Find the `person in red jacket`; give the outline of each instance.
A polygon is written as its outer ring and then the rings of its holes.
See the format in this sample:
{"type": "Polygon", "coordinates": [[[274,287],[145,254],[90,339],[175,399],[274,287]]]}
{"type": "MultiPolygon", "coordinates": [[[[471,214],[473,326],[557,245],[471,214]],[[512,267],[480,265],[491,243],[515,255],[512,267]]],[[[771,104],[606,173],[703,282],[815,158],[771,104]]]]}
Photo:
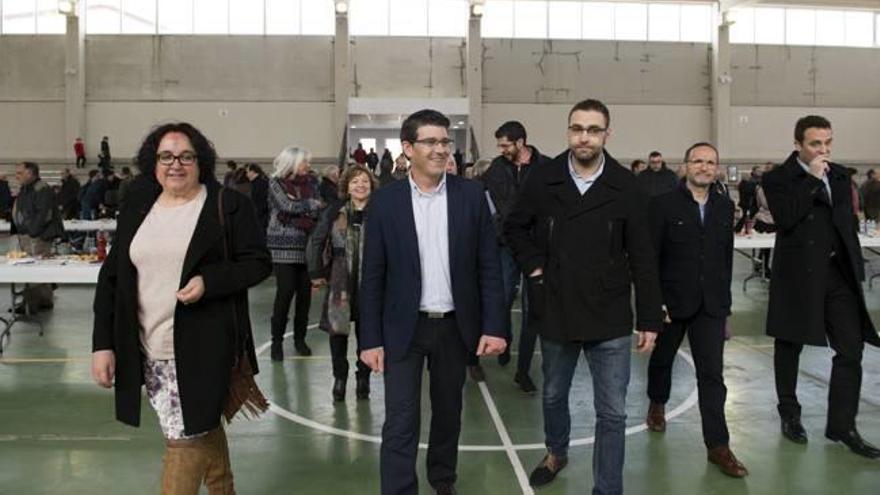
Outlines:
{"type": "Polygon", "coordinates": [[[357,164],[362,165],[366,165],[368,153],[364,149],[362,144],[358,143],[357,149],[352,152],[351,157],[357,164]]]}
{"type": "Polygon", "coordinates": [[[84,168],[86,164],[86,155],[85,151],[84,144],[81,138],[77,137],[73,147],[75,152],[76,160],[76,168],[84,168]]]}

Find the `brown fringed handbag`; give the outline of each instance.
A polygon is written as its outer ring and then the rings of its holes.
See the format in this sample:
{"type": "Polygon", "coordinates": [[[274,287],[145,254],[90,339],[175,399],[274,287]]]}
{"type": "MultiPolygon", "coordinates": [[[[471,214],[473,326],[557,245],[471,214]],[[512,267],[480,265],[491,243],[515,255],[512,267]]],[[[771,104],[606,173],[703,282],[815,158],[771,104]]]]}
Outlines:
{"type": "MultiPolygon", "coordinates": [[[[256,418],[268,409],[269,404],[254,380],[253,363],[250,362],[250,354],[247,350],[253,339],[251,329],[243,329],[238,320],[238,299],[233,297],[232,309],[234,326],[233,337],[234,359],[230,377],[228,395],[222,412],[228,424],[240,410],[244,409],[243,414],[246,418],[256,418]]],[[[223,188],[221,188],[218,195],[218,215],[223,233],[223,241],[224,257],[228,262],[230,258],[225,217],[223,206],[223,188]]]]}

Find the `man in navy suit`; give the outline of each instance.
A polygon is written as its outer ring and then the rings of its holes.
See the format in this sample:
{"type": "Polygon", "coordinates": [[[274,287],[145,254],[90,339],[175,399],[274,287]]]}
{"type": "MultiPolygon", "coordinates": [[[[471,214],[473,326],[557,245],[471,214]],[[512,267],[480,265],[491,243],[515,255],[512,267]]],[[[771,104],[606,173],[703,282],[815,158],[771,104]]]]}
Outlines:
{"type": "Polygon", "coordinates": [[[502,320],[504,307],[499,252],[492,220],[481,184],[444,173],[453,142],[448,135],[449,119],[435,110],[423,110],[410,115],[401,126],[402,149],[411,162],[410,175],[375,192],[370,201],[370,217],[366,225],[360,296],[361,358],[373,371],[384,373],[386,417],[382,432],[381,463],[381,492],[385,495],[418,493],[418,483],[415,468],[419,441],[421,384],[425,358],[428,362],[432,413],[427,460],[428,481],[438,494],[455,494],[457,453],[461,422],[462,389],[465,382],[467,355],[475,351],[478,356],[500,354],[506,346],[502,320]]]}

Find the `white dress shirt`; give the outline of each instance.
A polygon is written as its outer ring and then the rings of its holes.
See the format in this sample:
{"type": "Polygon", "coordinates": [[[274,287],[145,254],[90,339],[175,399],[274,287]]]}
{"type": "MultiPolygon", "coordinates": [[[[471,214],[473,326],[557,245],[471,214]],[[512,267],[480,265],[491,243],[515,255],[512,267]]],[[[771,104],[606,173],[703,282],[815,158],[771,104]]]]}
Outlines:
{"type": "Polygon", "coordinates": [[[437,188],[432,191],[421,191],[410,175],[408,178],[411,188],[414,220],[418,241],[422,286],[420,304],[420,310],[427,312],[447,312],[455,310],[452,294],[449,255],[448,216],[447,202],[446,175],[444,174],[437,188]]]}
{"type": "Polygon", "coordinates": [[[600,177],[604,170],[605,161],[604,152],[600,158],[600,163],[596,172],[592,175],[586,178],[583,177],[578,174],[575,169],[572,162],[572,154],[569,153],[568,167],[570,175],[579,191],[582,196],[590,189],[595,182],[600,177]]]}

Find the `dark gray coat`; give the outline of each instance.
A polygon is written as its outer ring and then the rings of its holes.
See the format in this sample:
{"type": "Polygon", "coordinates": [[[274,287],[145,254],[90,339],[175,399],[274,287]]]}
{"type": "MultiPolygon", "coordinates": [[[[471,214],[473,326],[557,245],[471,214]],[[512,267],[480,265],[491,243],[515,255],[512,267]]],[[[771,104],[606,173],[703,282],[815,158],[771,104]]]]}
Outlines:
{"type": "Polygon", "coordinates": [[[545,282],[530,293],[530,311],[541,336],[558,342],[579,341],[600,341],[629,335],[633,329],[633,316],[631,304],[631,286],[636,285],[637,330],[661,331],[661,299],[656,260],[650,234],[647,213],[647,199],[632,173],[623,167],[606,152],[604,171],[585,195],[581,195],[569,173],[567,150],[547,165],[533,169],[504,224],[504,236],[526,276],[541,266],[545,282]]]}
{"type": "Polygon", "coordinates": [[[64,235],[64,226],[57,204],[56,196],[52,189],[42,180],[38,178],[33,183],[22,185],[14,206],[13,220],[15,224],[15,232],[20,235],[25,235],[45,241],[51,241],[64,235]]]}
{"type": "Polygon", "coordinates": [[[653,239],[658,258],[663,299],[671,317],[677,319],[686,319],[694,315],[703,307],[706,313],[717,318],[724,318],[730,314],[734,232],[733,227],[734,203],[711,187],[705,210],[705,218],[701,222],[698,204],[682,181],[676,189],[651,200],[649,211],[653,239]]]}
{"type": "MultiPolygon", "coordinates": [[[[777,228],[766,329],[768,335],[787,341],[820,346],[827,346],[825,323],[825,282],[829,266],[829,254],[834,236],[838,236],[844,247],[852,281],[862,280],[864,273],[863,261],[853,207],[851,183],[845,168],[836,164],[831,164],[828,175],[832,193],[832,207],[824,198],[824,182],[805,172],[797,161],[797,153],[792,153],[784,164],[764,175],[762,185],[777,228]]],[[[863,324],[862,329],[866,342],[880,346],[880,340],[866,308],[862,286],[856,282],[854,289],[858,295],[863,324]]]]}

